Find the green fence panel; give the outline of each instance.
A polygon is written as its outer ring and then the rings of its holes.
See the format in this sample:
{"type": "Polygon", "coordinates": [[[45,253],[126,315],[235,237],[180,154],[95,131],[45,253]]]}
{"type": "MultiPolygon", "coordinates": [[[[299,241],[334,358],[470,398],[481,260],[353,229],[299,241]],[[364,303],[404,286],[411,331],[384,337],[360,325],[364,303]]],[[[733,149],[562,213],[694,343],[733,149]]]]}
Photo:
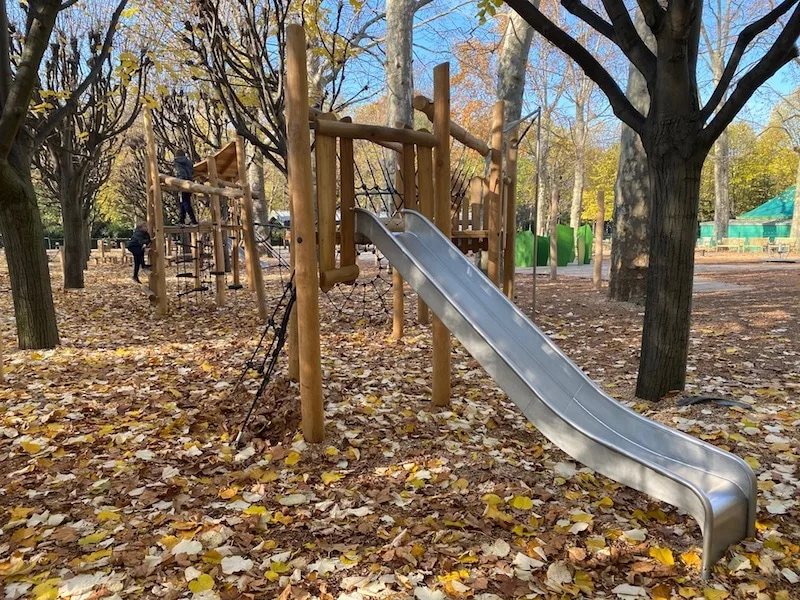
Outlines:
{"type": "Polygon", "coordinates": [[[578,258],[578,264],[590,264],[592,255],[593,241],[593,232],[591,226],[587,225],[584,225],[578,228],[577,236],[578,258]]]}
{"type": "Polygon", "coordinates": [[[532,267],[533,263],[533,233],[528,230],[517,233],[516,237],[515,252],[515,267],[532,267]]]}

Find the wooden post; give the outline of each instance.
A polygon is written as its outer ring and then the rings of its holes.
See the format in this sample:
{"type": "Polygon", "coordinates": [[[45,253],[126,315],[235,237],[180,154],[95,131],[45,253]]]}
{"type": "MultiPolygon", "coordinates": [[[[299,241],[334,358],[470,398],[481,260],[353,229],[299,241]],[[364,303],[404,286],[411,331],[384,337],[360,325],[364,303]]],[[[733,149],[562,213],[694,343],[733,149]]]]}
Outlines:
{"type": "MultiPolygon", "coordinates": [[[[299,382],[300,373],[299,358],[299,349],[298,326],[297,314],[298,314],[297,304],[295,304],[290,315],[288,330],[288,362],[287,375],[290,380],[299,382]]],[[[290,242],[289,246],[290,254],[290,267],[291,273],[295,273],[296,259],[296,234],[292,185],[295,179],[288,173],[287,178],[289,198],[290,228],[289,232],[290,236],[290,242]]],[[[296,290],[297,284],[296,277],[292,285],[296,290]]],[[[291,166],[287,161],[287,167],[291,166]]]]}
{"type": "Polygon", "coordinates": [[[196,289],[200,287],[200,269],[203,258],[200,249],[200,234],[196,231],[192,231],[192,257],[194,264],[194,288],[196,289]]]}
{"type": "Polygon", "coordinates": [[[247,170],[244,137],[237,136],[236,144],[238,177],[242,187],[243,195],[241,201],[241,210],[242,232],[244,240],[246,265],[248,276],[248,280],[251,290],[255,291],[259,318],[263,320],[268,316],[265,298],[265,292],[257,242],[255,234],[255,223],[253,201],[247,170]]]}
{"type": "MultiPolygon", "coordinates": [[[[241,269],[240,264],[239,250],[240,246],[241,229],[231,229],[230,235],[232,239],[231,250],[233,284],[237,289],[241,284],[240,273],[241,269]]],[[[241,226],[241,219],[238,213],[239,206],[236,199],[230,199],[230,224],[236,226],[241,226]]],[[[250,283],[248,278],[248,285],[250,283]]]]}
{"type": "MultiPolygon", "coordinates": [[[[451,182],[450,173],[450,78],[449,63],[443,63],[434,68],[434,110],[433,133],[437,141],[434,166],[435,184],[435,197],[434,214],[435,224],[448,239],[451,237],[450,224],[450,206],[451,202],[450,191],[451,182]]],[[[433,337],[433,350],[432,401],[435,406],[449,406],[450,398],[451,345],[449,332],[438,317],[434,316],[432,329],[433,337]]]]}
{"type": "Polygon", "coordinates": [[[513,299],[514,295],[515,267],[515,254],[516,232],[517,227],[516,218],[517,207],[516,196],[517,170],[517,156],[518,128],[514,127],[508,135],[506,170],[510,182],[505,186],[506,194],[505,240],[505,245],[503,261],[503,292],[509,299],[513,299]]]}
{"type": "Polygon", "coordinates": [[[153,208],[153,221],[150,232],[151,237],[154,241],[155,251],[155,262],[151,262],[151,289],[156,297],[156,315],[162,317],[167,315],[168,309],[168,303],[166,293],[166,266],[165,243],[163,212],[163,199],[160,184],[156,154],[155,138],[153,129],[151,112],[149,108],[145,108],[144,117],[148,165],[149,169],[149,180],[151,184],[153,208]]]}
{"type": "MultiPolygon", "coordinates": [[[[355,204],[355,177],[353,139],[339,138],[340,150],[340,267],[355,265],[356,259],[354,235],[355,229],[355,215],[353,211],[355,204]]],[[[342,120],[350,121],[349,116],[342,120]]]]}
{"type": "Polygon", "coordinates": [[[105,251],[105,241],[104,239],[100,239],[99,241],[98,239],[98,244],[100,252],[101,263],[105,264],[106,260],[105,251]]]}
{"type": "Polygon", "coordinates": [[[481,201],[483,189],[483,178],[476,176],[471,178],[469,186],[470,206],[471,217],[470,222],[470,230],[478,230],[482,229],[481,208],[481,201]]]}
{"type": "Polygon", "coordinates": [[[595,288],[600,292],[602,285],[603,242],[604,219],[605,209],[604,194],[604,190],[599,190],[597,194],[597,215],[595,224],[594,239],[594,254],[593,277],[593,283],[595,288]]]}
{"type": "Polygon", "coordinates": [[[317,133],[315,140],[316,181],[319,257],[319,269],[321,273],[335,268],[336,206],[336,193],[337,189],[336,174],[336,138],[317,133]]]}
{"type": "MultiPolygon", "coordinates": [[[[404,330],[404,295],[403,291],[404,283],[402,278],[397,269],[392,269],[392,276],[393,304],[393,322],[392,337],[395,339],[402,339],[404,330]]],[[[400,209],[405,200],[403,175],[404,157],[404,152],[402,149],[398,154],[398,162],[401,167],[395,171],[395,189],[397,193],[395,195],[396,208],[400,209]]]]}
{"type": "MultiPolygon", "coordinates": [[[[419,209],[422,214],[429,219],[433,221],[434,215],[434,197],[433,157],[431,148],[418,147],[417,151],[418,155],[418,181],[419,209]]],[[[417,315],[419,324],[429,324],[429,309],[423,300],[418,297],[417,315]]]]}
{"type": "Polygon", "coordinates": [[[302,26],[293,24],[287,27],[286,40],[286,117],[289,175],[293,180],[290,187],[294,212],[292,220],[296,241],[295,279],[297,290],[298,333],[300,360],[300,384],[302,427],[306,442],[318,443],[324,440],[324,414],[321,373],[319,306],[319,284],[315,238],[314,209],[310,139],[308,123],[309,105],[305,34],[302,26]]]}
{"type": "Polygon", "coordinates": [[[491,160],[489,186],[489,194],[487,199],[488,221],[488,277],[494,284],[499,286],[501,265],[500,256],[502,225],[502,209],[503,187],[502,169],[504,112],[505,103],[502,99],[495,103],[492,124],[492,140],[490,156],[491,160]]]}
{"type": "Polygon", "coordinates": [[[551,198],[550,215],[550,257],[549,261],[550,269],[550,277],[553,282],[557,279],[558,246],[557,241],[558,210],[559,192],[557,183],[554,180],[551,198]]]}
{"type": "MultiPolygon", "coordinates": [[[[211,195],[211,208],[213,224],[213,247],[214,261],[215,295],[216,307],[222,307],[225,305],[225,294],[224,245],[222,230],[222,222],[221,203],[220,196],[216,195],[211,195]]],[[[216,165],[216,161],[214,156],[208,156],[206,161],[207,163],[209,184],[214,187],[217,187],[217,181],[218,177],[216,165]]]]}

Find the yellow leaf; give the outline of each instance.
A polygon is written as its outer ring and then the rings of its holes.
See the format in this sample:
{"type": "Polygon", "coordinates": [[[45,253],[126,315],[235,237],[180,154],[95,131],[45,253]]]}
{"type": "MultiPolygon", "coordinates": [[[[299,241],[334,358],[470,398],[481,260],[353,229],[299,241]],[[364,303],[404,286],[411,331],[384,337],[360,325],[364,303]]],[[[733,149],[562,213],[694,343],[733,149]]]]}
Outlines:
{"type": "Polygon", "coordinates": [[[465,490],[468,489],[469,483],[466,479],[462,478],[459,478],[451,484],[451,487],[455,489],[465,490]]]}
{"type": "Polygon", "coordinates": [[[99,550],[83,557],[84,560],[90,562],[95,562],[100,559],[106,557],[111,556],[113,551],[109,548],[105,549],[99,550]]]}
{"type": "Polygon", "coordinates": [[[689,599],[697,597],[700,593],[695,588],[687,587],[680,587],[678,591],[679,595],[683,598],[689,599]]]}
{"type": "Polygon", "coordinates": [[[575,571],[574,581],[575,585],[579,588],[579,590],[589,595],[593,590],[594,586],[590,575],[582,571],[575,571]]]}
{"type": "Polygon", "coordinates": [[[489,493],[491,494],[486,494],[481,498],[482,502],[488,505],[494,506],[495,505],[499,505],[503,503],[503,500],[498,495],[489,493]]]}
{"type": "Polygon", "coordinates": [[[266,515],[267,511],[266,507],[258,505],[251,505],[242,512],[247,515],[266,515]]]}
{"type": "Polygon", "coordinates": [[[729,597],[729,592],[722,590],[714,588],[705,588],[703,591],[703,595],[706,600],[724,600],[729,597]]]}
{"type": "Polygon", "coordinates": [[[122,11],[121,16],[124,18],[130,18],[139,12],[139,7],[133,6],[132,7],[125,9],[127,10],[122,11]]]}
{"type": "Polygon", "coordinates": [[[213,589],[214,585],[214,579],[210,575],[203,573],[196,579],[189,582],[189,589],[192,593],[196,594],[213,589]]]}
{"type": "Polygon", "coordinates": [[[80,539],[78,543],[81,545],[87,545],[94,544],[98,543],[106,538],[106,532],[101,531],[86,536],[80,539]]]}
{"type": "Polygon", "coordinates": [[[597,504],[601,507],[606,508],[610,508],[614,506],[614,502],[611,498],[606,496],[606,497],[602,498],[597,504]]]}
{"type": "Polygon", "coordinates": [[[30,454],[36,454],[42,450],[42,446],[38,444],[31,442],[24,441],[20,443],[20,444],[25,451],[30,454]]]}
{"type": "Polygon", "coordinates": [[[266,471],[259,479],[260,482],[265,483],[275,481],[279,478],[277,472],[273,471],[266,471]]]}
{"type": "Polygon", "coordinates": [[[325,449],[325,454],[330,457],[334,457],[338,455],[339,454],[339,450],[334,447],[330,446],[325,449]]]}
{"type": "Polygon", "coordinates": [[[10,521],[14,521],[22,519],[27,519],[28,517],[34,510],[33,508],[23,507],[14,507],[9,510],[9,517],[10,521]]]}
{"type": "Polygon", "coordinates": [[[212,549],[202,555],[201,560],[209,564],[220,564],[223,558],[220,552],[216,550],[212,549]]]}
{"type": "Polygon", "coordinates": [[[690,550],[681,554],[680,557],[681,561],[688,566],[699,569],[701,566],[702,561],[696,552],[690,550]]]}
{"type": "Polygon", "coordinates": [[[238,489],[234,487],[230,487],[222,490],[219,492],[219,496],[224,499],[230,499],[236,496],[238,492],[238,489]]]}
{"type": "Polygon", "coordinates": [[[35,586],[32,591],[32,597],[36,600],[55,600],[59,597],[58,588],[61,580],[57,578],[53,579],[49,579],[35,586]]]}
{"type": "Polygon", "coordinates": [[[657,547],[651,547],[649,550],[649,555],[655,559],[660,563],[669,566],[673,566],[675,563],[674,558],[672,552],[669,548],[657,547]]]}
{"type": "Polygon", "coordinates": [[[744,460],[753,470],[758,469],[761,465],[761,464],[757,458],[753,456],[747,456],[744,460]]]}
{"type": "Polygon", "coordinates": [[[295,451],[291,451],[287,456],[283,462],[288,466],[292,466],[298,463],[301,458],[300,454],[295,451]]]}
{"type": "Polygon", "coordinates": [[[580,512],[582,513],[577,513],[570,515],[571,521],[576,522],[583,522],[588,523],[593,520],[593,516],[589,514],[580,512]]]}
{"type": "Polygon", "coordinates": [[[671,587],[666,584],[661,584],[652,588],[651,592],[653,600],[669,600],[671,596],[671,587]]]}
{"type": "Polygon", "coordinates": [[[113,521],[120,520],[121,516],[117,512],[111,511],[101,511],[97,516],[98,522],[113,521]]]}
{"type": "Polygon", "coordinates": [[[521,510],[530,510],[533,506],[533,502],[531,498],[526,496],[514,496],[509,503],[511,507],[521,510]]]}
{"type": "Polygon", "coordinates": [[[321,478],[324,484],[328,485],[334,482],[339,481],[345,477],[344,474],[337,472],[324,472],[321,474],[321,478]]]}
{"type": "Polygon", "coordinates": [[[493,519],[505,522],[511,522],[514,520],[512,516],[500,510],[494,505],[489,504],[487,507],[485,515],[486,519],[493,519]]]}
{"type": "Polygon", "coordinates": [[[180,541],[177,537],[172,535],[167,536],[163,537],[158,542],[164,545],[166,549],[171,551],[172,548],[180,541]]]}

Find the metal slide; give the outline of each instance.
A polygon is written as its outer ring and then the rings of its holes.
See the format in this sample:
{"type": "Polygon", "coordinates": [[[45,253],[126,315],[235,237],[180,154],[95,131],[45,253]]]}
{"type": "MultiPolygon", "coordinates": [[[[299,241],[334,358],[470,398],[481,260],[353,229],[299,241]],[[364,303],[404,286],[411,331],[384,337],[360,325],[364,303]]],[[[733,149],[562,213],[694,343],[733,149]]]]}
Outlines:
{"type": "Polygon", "coordinates": [[[372,212],[356,208],[356,230],[370,239],[456,337],[540,431],[574,459],[608,477],[689,512],[699,523],[703,536],[703,575],[707,575],[729,546],[755,533],[757,490],[755,474],[743,460],[708,443],[640,416],[606,394],[507,298],[425,217],[414,211],[404,211],[405,232],[391,233],[372,212]]]}

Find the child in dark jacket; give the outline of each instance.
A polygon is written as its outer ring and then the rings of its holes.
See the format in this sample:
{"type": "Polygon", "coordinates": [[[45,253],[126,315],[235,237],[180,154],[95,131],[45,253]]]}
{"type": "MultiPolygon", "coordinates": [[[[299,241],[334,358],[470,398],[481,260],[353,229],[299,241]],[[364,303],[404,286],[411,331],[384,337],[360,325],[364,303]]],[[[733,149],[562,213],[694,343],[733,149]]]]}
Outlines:
{"type": "MultiPolygon", "coordinates": [[[[184,150],[177,150],[175,153],[174,162],[176,177],[191,181],[193,178],[193,163],[185,154],[184,150]]],[[[179,196],[179,224],[183,225],[186,217],[188,216],[192,225],[198,224],[191,202],[191,192],[181,192],[179,196]]]]}
{"type": "Polygon", "coordinates": [[[134,260],[134,269],[132,278],[136,283],[141,283],[138,276],[140,268],[144,266],[144,257],[145,249],[151,242],[151,238],[149,234],[147,223],[143,222],[138,225],[134,231],[127,245],[127,247],[133,256],[134,260]]]}

